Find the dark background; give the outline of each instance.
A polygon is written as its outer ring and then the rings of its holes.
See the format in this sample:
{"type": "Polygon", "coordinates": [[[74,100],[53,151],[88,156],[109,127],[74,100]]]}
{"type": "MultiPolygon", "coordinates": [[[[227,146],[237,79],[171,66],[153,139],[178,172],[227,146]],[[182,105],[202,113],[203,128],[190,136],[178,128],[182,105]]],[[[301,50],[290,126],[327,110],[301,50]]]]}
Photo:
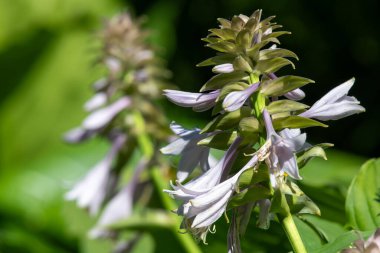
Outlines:
{"type": "MultiPolygon", "coordinates": [[[[300,59],[294,72],[290,67],[283,72],[295,74],[311,78],[317,82],[313,85],[307,86],[304,90],[307,95],[305,101],[311,104],[337,85],[353,77],[357,78],[356,82],[350,93],[358,99],[366,109],[366,113],[330,123],[330,127],[326,129],[310,129],[310,138],[316,142],[333,142],[338,148],[364,155],[373,157],[379,155],[380,147],[380,131],[377,131],[379,122],[378,113],[380,106],[378,100],[380,93],[380,86],[378,82],[377,73],[380,67],[380,23],[377,19],[380,10],[379,1],[372,0],[358,1],[252,1],[245,0],[235,1],[197,0],[193,1],[143,1],[131,1],[137,14],[142,15],[159,4],[165,3],[176,6],[171,10],[175,13],[173,34],[168,34],[175,43],[174,47],[163,49],[168,55],[167,59],[169,67],[173,72],[173,80],[182,90],[193,91],[198,90],[205,81],[212,76],[210,68],[196,68],[195,65],[204,59],[213,56],[215,51],[204,47],[200,39],[206,36],[208,29],[217,27],[217,17],[229,18],[240,13],[249,15],[256,9],[263,9],[263,17],[276,15],[275,21],[284,26],[284,30],[291,31],[293,35],[281,36],[282,47],[289,49],[296,53],[300,59]]],[[[206,119],[209,115],[205,112],[202,116],[206,119]]]]}
{"type": "MultiPolygon", "coordinates": [[[[85,115],[81,106],[92,95],[91,84],[102,75],[102,70],[94,65],[98,52],[94,32],[101,27],[101,21],[123,10],[129,10],[137,16],[146,15],[146,26],[151,32],[151,41],[173,74],[171,81],[181,89],[196,92],[212,75],[211,68],[196,68],[196,64],[209,57],[213,56],[215,52],[205,47],[200,38],[205,37],[208,29],[217,27],[217,17],[229,18],[240,13],[249,15],[258,8],[263,9],[263,17],[277,15],[276,21],[293,34],[281,37],[282,46],[295,52],[301,60],[296,63],[296,71],[286,67],[282,72],[309,77],[317,82],[305,87],[306,96],[305,103],[311,104],[337,85],[355,76],[356,82],[350,93],[361,101],[367,112],[329,123],[330,127],[326,129],[307,129],[311,142],[333,142],[337,147],[328,152],[329,162],[315,159],[308,168],[302,171],[305,184],[320,188],[313,197],[324,211],[324,218],[344,224],[344,195],[350,182],[360,166],[367,158],[379,156],[380,146],[379,115],[379,87],[377,75],[380,66],[380,42],[379,1],[373,0],[354,1],[246,0],[200,0],[188,1],[182,0],[132,1],[110,0],[24,0],[0,1],[0,220],[0,252],[35,253],[65,252],[102,253],[110,250],[110,242],[88,241],[86,233],[94,222],[83,210],[79,210],[74,203],[63,202],[63,194],[105,154],[107,147],[105,143],[95,140],[81,146],[68,146],[61,141],[62,133],[80,124],[85,115]],[[337,182],[343,183],[330,195],[339,201],[331,201],[323,195],[326,186],[337,182]],[[328,209],[333,203],[337,208],[328,209]]],[[[201,114],[174,106],[164,100],[163,105],[171,120],[186,123],[189,127],[200,126],[209,118],[209,111],[201,114]]],[[[270,252],[279,252],[270,247],[279,245],[279,240],[286,241],[280,227],[274,225],[268,233],[253,230],[252,241],[256,249],[264,248],[267,243],[270,252]]],[[[207,252],[225,252],[225,226],[219,225],[219,233],[211,235],[207,252]]],[[[144,243],[148,247],[153,247],[155,239],[161,249],[174,240],[159,231],[153,238],[148,236],[144,243]]],[[[154,252],[144,247],[139,252],[154,252]]]]}

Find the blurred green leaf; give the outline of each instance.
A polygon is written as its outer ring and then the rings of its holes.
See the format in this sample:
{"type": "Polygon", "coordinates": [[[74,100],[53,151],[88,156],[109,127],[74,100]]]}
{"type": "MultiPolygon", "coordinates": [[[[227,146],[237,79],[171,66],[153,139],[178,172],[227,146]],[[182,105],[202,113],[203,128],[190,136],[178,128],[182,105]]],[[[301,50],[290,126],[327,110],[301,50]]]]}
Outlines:
{"type": "Polygon", "coordinates": [[[363,230],[361,231],[373,230],[380,227],[380,204],[376,200],[376,195],[380,187],[380,159],[371,159],[363,165],[357,175],[353,180],[348,190],[346,202],[346,210],[349,221],[349,225],[356,229],[363,230]]]}

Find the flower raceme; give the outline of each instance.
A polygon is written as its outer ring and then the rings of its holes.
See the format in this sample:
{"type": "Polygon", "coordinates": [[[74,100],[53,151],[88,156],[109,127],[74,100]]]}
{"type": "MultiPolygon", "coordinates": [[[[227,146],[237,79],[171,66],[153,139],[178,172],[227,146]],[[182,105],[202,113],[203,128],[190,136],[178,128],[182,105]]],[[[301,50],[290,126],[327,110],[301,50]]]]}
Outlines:
{"type": "MultiPolygon", "coordinates": [[[[198,93],[165,90],[164,94],[171,102],[183,107],[190,107],[197,111],[212,110],[212,117],[207,125],[201,129],[185,130],[176,124],[172,124],[172,130],[180,137],[161,150],[165,154],[181,156],[176,183],[172,185],[173,190],[164,190],[172,197],[182,202],[175,213],[184,217],[182,227],[205,241],[207,232],[212,230],[213,223],[225,213],[233,212],[228,238],[229,252],[233,253],[240,252],[240,244],[241,227],[248,223],[247,218],[252,211],[259,213],[257,224],[261,227],[268,227],[270,219],[278,215],[301,212],[299,208],[292,209],[295,205],[289,201],[296,199],[298,207],[312,203],[296,185],[297,180],[302,180],[300,169],[313,157],[327,158],[323,149],[332,145],[326,144],[312,145],[306,142],[306,133],[301,133],[301,129],[309,127],[327,127],[319,121],[334,120],[365,111],[357,99],[346,95],[355,81],[352,79],[332,90],[310,107],[300,102],[305,96],[305,92],[299,88],[315,81],[303,77],[291,75],[278,76],[277,71],[287,66],[295,67],[291,59],[299,59],[293,52],[276,46],[279,42],[279,37],[290,32],[277,30],[282,27],[272,22],[273,16],[261,20],[261,9],[249,16],[241,15],[235,16],[230,20],[219,18],[219,28],[209,29],[210,33],[204,40],[208,47],[218,51],[217,55],[198,64],[197,66],[213,66],[212,72],[217,73],[206,82],[198,93]],[[210,153],[215,149],[226,151],[221,159],[213,165],[209,161],[210,153]],[[195,174],[196,165],[201,165],[201,170],[195,174]],[[292,198],[284,198],[288,194],[292,198]]],[[[315,206],[310,213],[319,214],[319,209],[315,206]]]]}
{"type": "MultiPolygon", "coordinates": [[[[111,147],[106,156],[66,194],[66,198],[77,202],[78,206],[87,209],[91,215],[100,217],[89,234],[92,238],[107,237],[117,238],[120,233],[120,229],[116,230],[110,225],[129,218],[134,212],[134,205],[138,202],[144,207],[151,196],[151,186],[146,182],[142,182],[142,174],[149,166],[154,166],[158,169],[168,167],[163,159],[155,159],[158,149],[170,136],[169,130],[166,119],[156,104],[157,100],[160,96],[160,92],[165,86],[165,79],[167,71],[159,67],[152,51],[146,43],[146,33],[140,30],[139,22],[133,20],[129,14],[125,13],[116,16],[105,23],[104,27],[99,33],[100,40],[103,46],[101,50],[100,61],[105,68],[107,74],[93,85],[94,96],[85,103],[84,108],[89,114],[82,122],[80,126],[68,132],[65,136],[65,140],[70,143],[77,143],[96,137],[110,143],[111,147]],[[147,154],[140,140],[141,136],[150,141],[152,146],[153,154],[147,154]],[[127,169],[132,171],[127,175],[132,175],[130,180],[124,180],[127,169]],[[133,160],[139,160],[136,167],[133,160]]],[[[208,147],[204,147],[205,152],[200,152],[198,159],[206,159],[205,170],[207,170],[208,147]]],[[[182,166],[185,171],[190,171],[193,165],[185,158],[182,166]]],[[[118,238],[123,245],[128,244],[125,238],[118,238]]],[[[140,230],[135,233],[140,236],[140,230]]],[[[196,147],[192,143],[189,147],[196,147]]]]}

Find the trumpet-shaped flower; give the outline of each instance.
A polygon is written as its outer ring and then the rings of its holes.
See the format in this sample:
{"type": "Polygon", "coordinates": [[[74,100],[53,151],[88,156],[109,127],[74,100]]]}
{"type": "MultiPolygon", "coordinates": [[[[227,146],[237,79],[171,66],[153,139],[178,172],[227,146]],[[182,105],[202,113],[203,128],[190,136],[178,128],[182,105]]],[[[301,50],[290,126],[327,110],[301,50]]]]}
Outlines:
{"type": "Polygon", "coordinates": [[[173,198],[182,200],[187,201],[199,195],[209,191],[213,187],[219,183],[221,179],[223,174],[230,169],[230,167],[235,159],[237,154],[236,152],[239,145],[241,141],[241,138],[237,138],[227,151],[220,161],[214,166],[200,176],[183,185],[177,180],[177,186],[172,186],[175,190],[165,190],[165,192],[169,193],[173,198]]]}
{"type": "Polygon", "coordinates": [[[96,165],[84,178],[74,186],[72,190],[67,193],[65,197],[69,200],[76,200],[79,207],[84,208],[88,208],[91,215],[96,215],[108,193],[109,184],[111,181],[111,176],[110,174],[112,163],[120,150],[124,144],[126,140],[126,135],[119,135],[114,141],[111,149],[103,160],[96,165]]]}
{"type": "Polygon", "coordinates": [[[131,104],[131,102],[130,98],[125,96],[119,99],[112,104],[104,108],[99,109],[95,111],[91,114],[83,121],[82,125],[85,129],[92,130],[96,130],[102,128],[108,124],[116,115],[131,104]]]}
{"type": "Polygon", "coordinates": [[[213,107],[218,96],[219,96],[220,90],[210,91],[212,92],[206,93],[196,93],[186,92],[175,90],[164,90],[164,95],[172,102],[177,105],[184,107],[192,107],[194,111],[200,112],[205,111],[213,107]]]}
{"type": "Polygon", "coordinates": [[[258,88],[260,84],[260,82],[259,82],[249,86],[249,87],[244,90],[240,91],[235,91],[228,94],[225,98],[223,102],[223,108],[227,111],[231,112],[236,110],[242,107],[245,102],[258,88]]]}
{"type": "Polygon", "coordinates": [[[268,112],[264,109],[263,113],[267,134],[267,140],[271,142],[268,160],[271,173],[271,180],[273,185],[276,186],[277,176],[281,176],[285,172],[293,178],[298,180],[302,179],[299,173],[297,162],[294,153],[299,150],[305,145],[306,139],[306,134],[300,134],[300,130],[286,130],[282,131],[281,135],[277,134],[273,128],[272,121],[268,112]]]}
{"type": "Polygon", "coordinates": [[[216,185],[208,190],[184,203],[179,214],[183,215],[187,219],[191,219],[191,228],[200,228],[207,227],[211,226],[214,222],[220,218],[225,211],[228,203],[233,194],[236,190],[238,180],[241,174],[245,171],[251,168],[257,164],[258,160],[257,155],[254,155],[248,163],[237,173],[232,177],[216,185]]]}
{"type": "Polygon", "coordinates": [[[314,104],[311,108],[304,112],[300,114],[300,116],[309,118],[313,118],[325,121],[330,120],[336,120],[358,113],[364,112],[365,108],[361,106],[359,101],[355,97],[347,96],[348,92],[354,84],[355,79],[353,78],[336,87],[329,92],[314,104]]]}
{"type": "Polygon", "coordinates": [[[105,227],[122,219],[126,219],[132,214],[133,204],[133,198],[140,174],[145,169],[147,165],[147,161],[144,159],[139,162],[136,168],[133,176],[129,183],[115,196],[111,200],[105,208],[101,215],[99,220],[95,227],[90,231],[90,235],[92,238],[96,238],[108,236],[111,232],[105,227]]]}
{"type": "Polygon", "coordinates": [[[200,134],[200,129],[188,130],[179,125],[172,121],[170,127],[174,133],[180,137],[161,149],[161,153],[169,155],[182,155],[179,163],[177,175],[177,179],[181,182],[187,178],[190,175],[197,165],[199,165],[203,171],[208,171],[210,168],[210,164],[212,167],[215,163],[214,158],[209,154],[210,149],[207,147],[197,145],[198,142],[208,136],[205,134],[200,134]]]}

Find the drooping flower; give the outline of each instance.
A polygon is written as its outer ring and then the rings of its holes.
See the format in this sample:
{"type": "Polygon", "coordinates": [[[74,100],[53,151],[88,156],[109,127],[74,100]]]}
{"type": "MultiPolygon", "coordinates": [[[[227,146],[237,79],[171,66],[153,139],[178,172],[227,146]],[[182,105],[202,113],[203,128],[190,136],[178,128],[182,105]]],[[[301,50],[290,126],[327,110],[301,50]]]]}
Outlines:
{"type": "Polygon", "coordinates": [[[237,138],[229,148],[224,155],[215,166],[208,170],[198,177],[190,181],[184,185],[181,185],[179,180],[176,182],[178,186],[172,186],[175,190],[163,190],[170,194],[173,198],[185,201],[187,201],[210,190],[213,187],[219,183],[224,173],[229,170],[236,157],[237,153],[237,149],[241,141],[241,138],[237,138]]]}
{"type": "Polygon", "coordinates": [[[247,88],[245,90],[239,91],[235,91],[228,94],[225,98],[223,102],[223,108],[227,111],[231,112],[236,110],[243,106],[243,105],[248,98],[257,90],[261,82],[257,82],[259,83],[252,84],[247,88]]]}
{"type": "Polygon", "coordinates": [[[92,137],[96,132],[97,131],[89,130],[85,129],[81,127],[77,127],[77,128],[72,129],[65,133],[63,138],[64,138],[65,141],[69,143],[79,143],[92,137]]]}
{"type": "Polygon", "coordinates": [[[300,134],[300,131],[296,130],[286,130],[281,134],[284,136],[281,136],[275,132],[272,123],[269,113],[264,109],[263,113],[267,134],[267,140],[271,142],[268,160],[269,165],[271,172],[271,181],[273,186],[276,186],[277,184],[278,177],[282,177],[283,173],[285,172],[293,178],[298,180],[302,179],[299,174],[297,162],[294,153],[300,150],[304,145],[306,141],[306,134],[300,134]]]}
{"type": "Polygon", "coordinates": [[[209,231],[211,225],[221,217],[226,210],[227,205],[230,199],[236,191],[238,181],[241,174],[247,170],[253,167],[257,164],[258,158],[256,154],[241,170],[232,177],[216,185],[203,193],[197,193],[193,192],[194,197],[185,202],[177,211],[178,214],[184,216],[185,223],[190,231],[209,231]]]}
{"type": "Polygon", "coordinates": [[[179,136],[178,138],[165,147],[161,148],[161,153],[169,155],[181,155],[181,158],[179,162],[177,174],[177,179],[181,182],[187,178],[198,165],[200,165],[201,169],[205,171],[209,170],[211,166],[215,164],[214,158],[210,154],[210,150],[208,147],[197,145],[198,142],[208,136],[205,134],[201,134],[199,129],[188,130],[179,125],[172,121],[170,127],[175,134],[179,136]]]}
{"type": "Polygon", "coordinates": [[[93,238],[105,237],[110,235],[111,231],[106,228],[106,226],[114,223],[119,220],[128,218],[132,214],[133,204],[133,198],[140,174],[145,169],[147,165],[147,161],[143,158],[138,165],[137,165],[132,178],[128,184],[115,196],[111,200],[107,205],[104,210],[100,217],[98,222],[94,228],[90,232],[90,236],[93,238]]]}
{"type": "Polygon", "coordinates": [[[365,109],[356,98],[351,96],[346,96],[356,80],[353,78],[336,87],[330,91],[324,96],[315,103],[311,108],[304,112],[300,114],[300,116],[309,118],[313,118],[325,121],[330,120],[336,120],[355,114],[360,113],[365,111],[365,109]]]}
{"type": "Polygon", "coordinates": [[[65,196],[67,200],[76,200],[79,207],[84,208],[88,208],[91,215],[96,215],[98,212],[104,200],[108,194],[109,183],[112,182],[110,173],[112,166],[113,160],[117,155],[119,151],[123,146],[126,140],[126,135],[119,135],[114,141],[111,149],[103,160],[98,163],[83,179],[74,186],[72,190],[68,192],[65,196]]]}
{"type": "Polygon", "coordinates": [[[192,107],[194,111],[200,112],[205,111],[211,108],[215,105],[217,97],[219,96],[220,90],[210,91],[212,92],[206,93],[196,93],[186,92],[175,90],[164,90],[164,95],[173,103],[183,107],[192,107]]]}
{"type": "Polygon", "coordinates": [[[126,96],[119,99],[110,105],[104,108],[95,111],[91,114],[83,121],[82,125],[85,129],[92,130],[96,130],[101,128],[108,124],[116,115],[131,104],[131,101],[129,97],[126,96]]]}
{"type": "Polygon", "coordinates": [[[101,92],[97,93],[89,100],[85,103],[84,108],[86,111],[90,112],[99,108],[103,106],[107,101],[107,96],[105,92],[101,92]]]}

